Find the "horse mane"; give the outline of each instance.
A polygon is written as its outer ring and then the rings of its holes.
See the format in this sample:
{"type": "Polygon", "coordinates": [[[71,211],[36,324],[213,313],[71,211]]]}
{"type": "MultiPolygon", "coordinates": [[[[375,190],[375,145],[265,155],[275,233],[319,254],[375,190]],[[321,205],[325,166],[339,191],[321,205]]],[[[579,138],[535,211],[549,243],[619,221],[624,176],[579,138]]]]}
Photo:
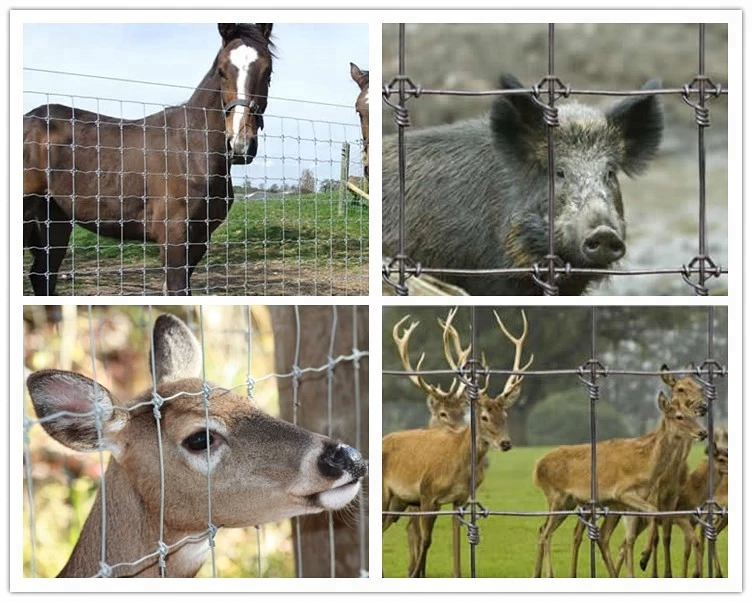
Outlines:
{"type": "Polygon", "coordinates": [[[264,37],[259,28],[258,28],[252,23],[238,23],[236,26],[237,37],[241,39],[245,45],[257,48],[259,47],[267,49],[270,55],[274,58],[276,58],[275,52],[276,48],[275,44],[271,41],[264,37]]]}

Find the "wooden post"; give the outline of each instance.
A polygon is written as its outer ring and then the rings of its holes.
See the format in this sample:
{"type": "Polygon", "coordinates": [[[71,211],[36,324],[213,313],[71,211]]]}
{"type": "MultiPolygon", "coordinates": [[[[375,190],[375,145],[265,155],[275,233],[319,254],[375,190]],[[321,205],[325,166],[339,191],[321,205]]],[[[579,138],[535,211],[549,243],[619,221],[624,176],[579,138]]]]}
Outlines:
{"type": "Polygon", "coordinates": [[[339,215],[343,215],[347,194],[347,184],[349,177],[350,147],[349,143],[345,142],[342,144],[341,159],[340,188],[339,205],[339,215]]]}
{"type": "MultiPolygon", "coordinates": [[[[367,455],[369,447],[368,412],[368,395],[369,363],[367,355],[359,360],[357,376],[354,363],[350,361],[339,364],[334,368],[332,386],[332,409],[328,408],[328,379],[325,371],[303,373],[299,379],[297,421],[300,426],[325,435],[331,430],[333,437],[351,445],[359,445],[360,451],[367,455]]],[[[364,530],[347,511],[333,514],[334,551],[330,549],[329,517],[326,513],[309,515],[301,518],[300,543],[293,529],[296,564],[304,577],[327,577],[331,575],[332,551],[336,577],[360,577],[368,567],[368,516],[367,503],[363,510],[364,530]]],[[[299,306],[300,328],[300,345],[296,345],[296,315],[292,306],[273,306],[269,308],[274,336],[276,372],[290,374],[298,350],[300,368],[327,365],[333,318],[332,306],[299,306]]],[[[355,345],[361,351],[368,351],[368,307],[358,307],[353,321],[353,306],[338,306],[337,320],[332,356],[350,355],[355,345]]],[[[293,421],[293,378],[280,378],[278,384],[281,418],[293,421]]]]}

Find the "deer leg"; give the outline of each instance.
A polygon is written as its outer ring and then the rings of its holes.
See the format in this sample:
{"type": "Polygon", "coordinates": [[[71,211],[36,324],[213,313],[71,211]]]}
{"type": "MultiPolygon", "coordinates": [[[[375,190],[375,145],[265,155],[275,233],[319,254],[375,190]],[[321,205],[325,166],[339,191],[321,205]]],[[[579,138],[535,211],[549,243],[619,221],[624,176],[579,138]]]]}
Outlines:
{"type": "Polygon", "coordinates": [[[60,267],[67,251],[70,237],[73,227],[73,223],[57,205],[52,197],[48,202],[42,197],[32,197],[37,199],[37,209],[42,201],[48,210],[44,212],[45,221],[49,218],[49,224],[40,224],[36,227],[32,226],[23,233],[28,235],[32,254],[34,258],[30,273],[30,279],[35,295],[54,295],[60,267]]]}
{"type": "MultiPolygon", "coordinates": [[[[420,547],[417,561],[412,573],[408,576],[413,577],[418,577],[425,576],[425,572],[427,552],[431,544],[432,532],[436,517],[435,515],[425,515],[419,517],[420,525],[420,547]]],[[[420,508],[421,511],[433,511],[438,509],[438,505],[431,503],[421,503],[420,508]]]]}
{"type": "MultiPolygon", "coordinates": [[[[716,526],[716,531],[718,535],[727,527],[728,523],[728,516],[723,516],[718,519],[716,526]]],[[[721,567],[720,560],[717,552],[717,544],[716,542],[715,551],[715,557],[716,577],[723,577],[723,573],[721,567]]]]}
{"type": "Polygon", "coordinates": [[[702,577],[702,563],[703,551],[701,548],[700,541],[695,532],[688,517],[681,517],[676,519],[676,522],[685,534],[685,545],[687,541],[691,547],[695,552],[695,569],[693,577],[702,577]]]}
{"type": "Polygon", "coordinates": [[[572,548],[572,553],[570,573],[571,578],[577,578],[578,558],[579,548],[580,548],[585,528],[585,524],[581,521],[577,520],[573,531],[572,548]]]}
{"type": "MultiPolygon", "coordinates": [[[[664,559],[664,577],[668,578],[672,578],[672,565],[670,548],[671,546],[671,532],[674,520],[669,517],[660,520],[663,537],[664,559]]],[[[657,578],[657,558],[654,559],[653,576],[657,578]]],[[[657,548],[656,550],[656,558],[657,556],[657,548]]]]}
{"type": "Polygon", "coordinates": [[[609,577],[617,577],[617,573],[610,551],[610,540],[620,520],[620,515],[610,515],[605,517],[601,526],[599,539],[597,540],[597,544],[600,550],[602,558],[606,567],[609,577]]]}
{"type": "MultiPolygon", "coordinates": [[[[461,578],[461,551],[460,528],[460,523],[457,516],[451,516],[452,524],[452,538],[453,560],[454,578],[461,578]]],[[[460,506],[455,503],[454,508],[455,510],[460,506]]]]}
{"type": "MultiPolygon", "coordinates": [[[[534,577],[541,577],[542,565],[545,556],[547,567],[547,577],[553,577],[553,569],[551,557],[550,543],[554,532],[561,524],[566,519],[566,515],[549,515],[539,531],[538,552],[536,563],[534,577]]],[[[548,510],[553,511],[563,508],[556,506],[550,506],[548,510]]]]}
{"type": "Polygon", "coordinates": [[[410,575],[414,572],[420,552],[420,542],[421,536],[420,517],[409,517],[407,527],[409,558],[408,575],[410,575]]]}

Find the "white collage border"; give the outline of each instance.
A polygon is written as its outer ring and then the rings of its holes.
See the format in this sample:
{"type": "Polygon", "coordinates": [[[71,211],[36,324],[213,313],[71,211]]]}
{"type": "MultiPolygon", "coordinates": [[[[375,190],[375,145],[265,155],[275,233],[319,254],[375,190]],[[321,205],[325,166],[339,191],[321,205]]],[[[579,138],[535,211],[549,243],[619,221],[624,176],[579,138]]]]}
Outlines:
{"type": "MultiPolygon", "coordinates": [[[[380,489],[381,377],[381,306],[446,305],[446,299],[381,297],[381,261],[376,250],[380,248],[381,216],[378,210],[370,212],[370,297],[213,297],[201,302],[214,305],[259,304],[285,305],[354,304],[370,305],[370,467],[370,511],[369,579],[312,579],[120,580],[57,580],[23,578],[21,570],[21,520],[22,447],[19,414],[12,409],[23,386],[23,375],[18,364],[23,338],[21,314],[23,305],[47,303],[121,305],[166,304],[164,297],[33,298],[22,296],[22,252],[19,229],[10,226],[21,221],[20,180],[9,175],[21,173],[21,154],[12,150],[12,141],[20,139],[20,120],[9,119],[9,143],[2,146],[9,193],[7,296],[0,295],[3,304],[7,303],[8,328],[0,333],[8,342],[6,361],[0,363],[9,388],[9,506],[8,559],[10,592],[39,592],[38,598],[50,599],[51,592],[160,592],[140,599],[160,599],[165,592],[235,592],[256,595],[262,592],[336,592],[365,593],[386,592],[539,593],[524,599],[549,597],[545,593],[614,592],[738,592],[742,590],[743,529],[729,529],[729,577],[725,579],[665,580],[544,579],[512,578],[462,580],[430,578],[419,580],[381,578],[381,535],[378,493],[380,489]]],[[[502,1],[469,2],[460,12],[444,0],[404,2],[384,0],[371,6],[345,1],[316,2],[321,8],[282,0],[267,4],[269,10],[248,10],[248,2],[224,1],[222,10],[203,10],[202,2],[163,0],[157,11],[149,1],[134,0],[127,7],[140,10],[75,13],[68,11],[9,12],[8,115],[19,115],[21,102],[22,62],[19,33],[22,22],[46,22],[118,21],[129,22],[205,22],[226,20],[284,22],[368,22],[370,26],[369,70],[381,86],[381,23],[406,22],[729,22],[729,123],[742,123],[742,110],[742,12],[686,10],[691,6],[702,7],[696,0],[663,3],[666,10],[645,10],[656,4],[640,0],[629,5],[643,10],[602,10],[605,3],[586,0],[575,3],[579,10],[551,9],[551,2],[526,0],[527,10],[507,10],[502,1]],[[478,6],[484,10],[468,10],[468,6],[478,6]],[[415,8],[400,11],[407,4],[415,8]]],[[[741,129],[729,127],[729,297],[681,297],[505,298],[503,305],[654,305],[729,306],[729,342],[729,420],[733,458],[742,458],[742,321],[742,155],[741,129]]],[[[380,200],[381,140],[377,134],[370,141],[371,196],[380,200]]],[[[730,480],[730,510],[741,516],[743,480],[730,480]]],[[[455,298],[451,304],[484,306],[494,304],[495,298],[455,298]]],[[[381,132],[381,110],[370,116],[372,131],[381,132]]],[[[103,4],[82,0],[75,8],[100,8],[103,4]]],[[[195,304],[199,302],[171,299],[170,304],[195,304]]],[[[35,8],[31,1],[17,8],[35,8]]]]}

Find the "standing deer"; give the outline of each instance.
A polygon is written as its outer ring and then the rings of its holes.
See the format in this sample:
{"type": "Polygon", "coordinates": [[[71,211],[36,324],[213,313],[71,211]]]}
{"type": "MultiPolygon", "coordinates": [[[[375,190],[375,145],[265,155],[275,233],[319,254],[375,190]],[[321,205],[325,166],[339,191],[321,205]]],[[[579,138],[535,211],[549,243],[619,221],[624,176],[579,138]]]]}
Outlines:
{"type": "MultiPolygon", "coordinates": [[[[418,375],[411,375],[411,381],[427,395],[426,403],[430,414],[428,428],[445,428],[456,431],[466,426],[466,412],[470,406],[465,394],[465,384],[457,381],[456,376],[446,392],[439,386],[431,385],[418,375]]],[[[457,309],[449,311],[446,321],[437,320],[443,331],[443,348],[445,357],[450,368],[456,370],[466,362],[470,352],[470,346],[462,350],[457,331],[451,324],[457,309]],[[450,341],[457,355],[457,361],[451,356],[450,341]]],[[[407,346],[409,337],[420,322],[414,322],[400,338],[399,329],[409,317],[408,315],[394,325],[392,335],[404,368],[410,372],[411,367],[407,346]]],[[[408,574],[413,572],[419,553],[420,531],[420,517],[410,517],[408,522],[409,562],[408,574]]],[[[453,562],[455,577],[461,577],[460,556],[459,520],[453,516],[452,521],[453,562]]],[[[390,511],[410,511],[420,509],[415,506],[403,504],[399,499],[393,498],[390,511]]],[[[387,527],[398,520],[399,515],[389,515],[387,527]]],[[[477,486],[482,480],[482,474],[478,473],[476,481],[477,486]]],[[[418,363],[418,371],[424,358],[424,353],[418,363]]],[[[482,465],[484,469],[487,462],[482,465]]]]}
{"type": "Polygon", "coordinates": [[[160,577],[160,549],[164,552],[165,574],[171,577],[193,577],[203,564],[210,545],[207,535],[209,522],[218,527],[247,527],[299,515],[344,508],[356,497],[368,465],[356,449],[265,414],[248,398],[214,386],[206,392],[201,375],[202,358],[198,341],[182,321],[171,315],[161,315],[155,322],[153,336],[154,387],[125,404],[115,399],[105,387],[81,375],[57,370],[44,370],[29,375],[27,382],[34,408],[44,429],[54,439],[76,451],[108,450],[112,455],[100,489],[71,556],[58,577],[90,577],[98,574],[105,562],[115,577],[160,577]],[[153,404],[155,393],[164,403],[159,408],[153,404]],[[209,499],[207,483],[210,477],[212,495],[209,499]],[[159,518],[162,500],[165,510],[163,519],[159,518]],[[159,492],[164,478],[164,499],[159,492]]]}
{"type": "MultiPolygon", "coordinates": [[[[597,444],[597,499],[601,502],[639,511],[654,512],[658,510],[653,488],[654,483],[666,473],[679,470],[682,464],[677,461],[677,449],[683,446],[687,440],[704,440],[708,432],[695,421],[695,413],[676,401],[670,401],[661,390],[658,397],[658,404],[662,417],[656,430],[637,438],[607,440],[597,444]]],[[[546,494],[549,512],[571,510],[591,500],[591,444],[563,445],[546,454],[535,463],[532,482],[546,494]]],[[[554,577],[551,553],[551,539],[554,532],[566,518],[567,514],[550,514],[540,528],[534,576],[540,578],[544,560],[547,565],[547,576],[554,577]]],[[[606,537],[600,537],[598,543],[610,576],[616,576],[606,537]]],[[[633,534],[628,533],[626,562],[629,576],[633,576],[633,534]]]]}
{"type": "MultiPolygon", "coordinates": [[[[468,425],[459,430],[439,429],[417,429],[387,434],[382,441],[382,510],[393,509],[395,498],[403,507],[416,504],[422,512],[438,510],[442,504],[453,504],[455,509],[465,504],[471,495],[471,454],[472,436],[471,429],[468,425]]],[[[476,473],[482,475],[483,461],[491,446],[507,452],[512,446],[507,430],[507,411],[519,397],[521,384],[524,378],[519,372],[524,372],[532,363],[533,357],[521,368],[522,347],[527,336],[527,321],[523,312],[523,332],[519,338],[513,337],[504,326],[499,317],[495,314],[499,326],[515,347],[514,374],[510,375],[501,393],[497,397],[481,396],[476,405],[476,473]]],[[[436,515],[419,516],[420,529],[416,560],[409,573],[411,577],[425,576],[426,560],[436,515]]],[[[405,350],[400,354],[406,367],[411,371],[406,345],[414,324],[404,335],[400,347],[405,350]]],[[[386,530],[394,521],[384,516],[381,529],[386,530]]],[[[482,391],[487,390],[488,378],[482,391]]]]}
{"type": "MultiPolygon", "coordinates": [[[[675,504],[675,510],[693,510],[703,505],[708,495],[708,480],[710,469],[710,461],[706,458],[695,469],[686,480],[675,504]]],[[[726,428],[716,427],[713,434],[714,443],[713,480],[715,484],[714,500],[722,506],[727,506],[728,440],[728,434],[726,428]]],[[[692,549],[698,550],[694,538],[687,536],[685,530],[684,552],[682,570],[682,577],[687,577],[689,557],[692,549]]],[[[656,551],[657,545],[657,533],[653,540],[648,542],[648,546],[642,554],[645,559],[645,564],[656,551]]],[[[669,517],[664,520],[664,536],[668,535],[668,541],[664,540],[667,546],[670,546],[671,525],[677,518],[669,517]]],[[[727,517],[718,517],[716,528],[719,533],[727,524],[727,517]]],[[[702,567],[704,552],[704,537],[699,536],[700,563],[702,567]]],[[[717,554],[714,559],[715,565],[715,572],[718,576],[722,576],[722,572],[717,554]]],[[[693,526],[697,523],[696,517],[683,517],[688,519],[693,526]]],[[[657,576],[654,560],[653,576],[657,576]]],[[[617,572],[620,567],[617,561],[617,572]]],[[[709,452],[706,446],[705,454],[709,452]]]]}
{"type": "MultiPolygon", "coordinates": [[[[681,378],[675,378],[667,364],[662,364],[661,369],[661,379],[670,389],[669,397],[672,401],[682,405],[699,416],[704,416],[707,412],[707,406],[702,389],[692,376],[688,375],[681,378]]],[[[578,521],[575,526],[573,535],[571,577],[577,576],[578,553],[585,527],[584,522],[578,521]]],[[[609,547],[609,539],[622,517],[618,514],[611,514],[604,519],[601,529],[601,536],[604,546],[609,547]]],[[[676,473],[676,481],[680,483],[686,480],[689,468],[686,466],[676,473]]],[[[618,577],[624,554],[620,551],[620,555],[616,562],[615,572],[618,577]]],[[[638,534],[648,525],[647,521],[639,517],[638,524],[638,534]]],[[[630,510],[616,503],[610,506],[615,510],[630,510]]],[[[640,563],[642,567],[646,566],[645,552],[642,553],[640,563]]],[[[677,450],[681,453],[689,452],[690,441],[684,450],[677,450]]],[[[672,492],[676,488],[675,484],[671,488],[672,492]]]]}

